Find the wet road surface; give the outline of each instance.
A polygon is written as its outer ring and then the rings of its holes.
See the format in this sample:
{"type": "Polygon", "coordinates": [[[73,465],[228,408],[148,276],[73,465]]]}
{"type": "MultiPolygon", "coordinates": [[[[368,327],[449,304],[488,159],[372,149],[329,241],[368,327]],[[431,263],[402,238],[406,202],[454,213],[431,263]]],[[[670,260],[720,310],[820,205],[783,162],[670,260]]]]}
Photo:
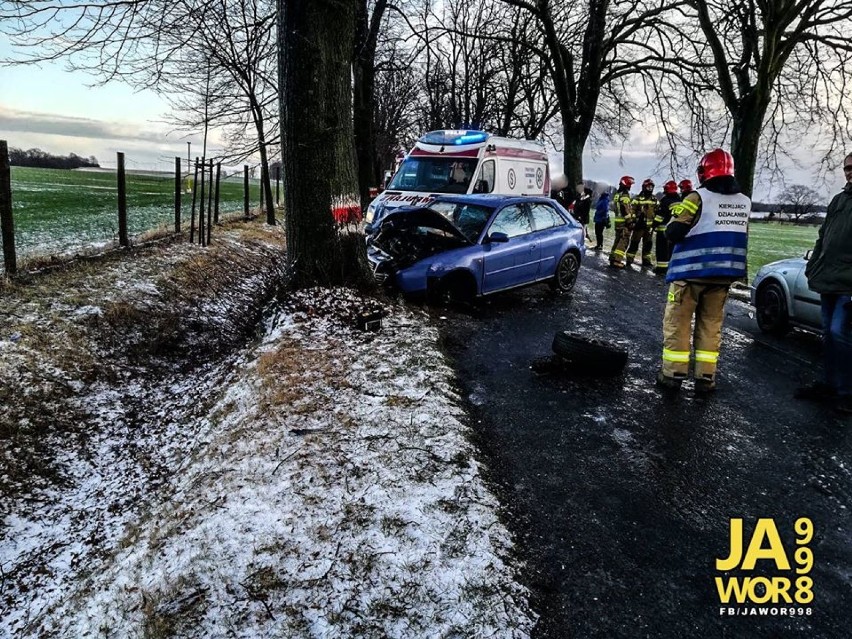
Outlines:
{"type": "MultiPolygon", "coordinates": [[[[526,568],[520,577],[533,591],[532,605],[540,617],[535,636],[551,638],[728,637],[852,637],[852,419],[839,418],[828,408],[791,399],[795,386],[811,381],[819,369],[819,339],[800,331],[781,339],[760,335],[745,303],[729,300],[716,393],[706,399],[695,397],[689,384],[673,399],[654,387],[661,348],[661,323],[666,286],[648,271],[608,269],[603,257],[588,253],[572,296],[556,297],[542,285],[500,296],[473,309],[440,311],[446,349],[453,359],[473,416],[475,430],[526,568]],[[749,536],[758,518],[773,518],[794,569],[795,520],[810,517],[816,533],[808,546],[814,553],[812,614],[808,616],[722,616],[715,584],[715,560],[729,555],[729,519],[743,518],[749,536]],[[573,379],[562,376],[537,376],[530,368],[531,359],[548,355],[555,330],[571,330],[587,336],[621,341],[631,352],[624,375],[610,379],[573,379]]],[[[751,572],[733,571],[726,576],[797,577],[765,559],[751,572]]]]}

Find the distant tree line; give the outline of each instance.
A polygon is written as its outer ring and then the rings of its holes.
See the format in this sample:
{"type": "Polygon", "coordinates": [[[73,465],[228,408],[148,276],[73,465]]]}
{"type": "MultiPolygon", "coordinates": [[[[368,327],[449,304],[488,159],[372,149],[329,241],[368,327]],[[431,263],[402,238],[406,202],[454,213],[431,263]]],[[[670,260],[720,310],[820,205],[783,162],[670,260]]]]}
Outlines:
{"type": "Polygon", "coordinates": [[[61,169],[74,169],[86,167],[100,167],[96,157],[92,156],[85,158],[71,152],[68,156],[54,155],[37,148],[26,150],[15,148],[9,148],[9,155],[10,164],[14,166],[61,169]]]}

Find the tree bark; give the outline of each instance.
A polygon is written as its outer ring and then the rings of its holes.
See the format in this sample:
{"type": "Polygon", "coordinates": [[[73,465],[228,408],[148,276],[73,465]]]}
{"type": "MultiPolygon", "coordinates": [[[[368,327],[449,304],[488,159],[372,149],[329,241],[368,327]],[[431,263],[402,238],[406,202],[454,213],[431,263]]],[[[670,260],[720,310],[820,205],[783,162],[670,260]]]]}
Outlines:
{"type": "Polygon", "coordinates": [[[279,77],[282,136],[282,159],[284,174],[285,226],[288,260],[293,267],[294,285],[301,286],[345,284],[362,278],[359,257],[365,254],[363,238],[353,244],[337,229],[332,216],[332,206],[342,206],[358,197],[353,140],[352,95],[352,60],[355,25],[355,0],[278,0],[279,34],[279,77]]]}
{"type": "Polygon", "coordinates": [[[743,192],[751,198],[753,192],[754,180],[763,126],[769,103],[770,87],[759,85],[753,88],[750,96],[729,107],[733,122],[731,144],[731,154],[734,160],[735,177],[743,192]]]}
{"type": "Polygon", "coordinates": [[[387,4],[387,0],[377,0],[371,15],[368,11],[367,0],[357,0],[353,57],[353,106],[354,140],[358,172],[358,186],[360,203],[363,209],[370,203],[369,189],[378,185],[381,178],[381,172],[377,158],[376,129],[374,117],[375,107],[375,83],[376,77],[375,60],[378,32],[387,4]]]}

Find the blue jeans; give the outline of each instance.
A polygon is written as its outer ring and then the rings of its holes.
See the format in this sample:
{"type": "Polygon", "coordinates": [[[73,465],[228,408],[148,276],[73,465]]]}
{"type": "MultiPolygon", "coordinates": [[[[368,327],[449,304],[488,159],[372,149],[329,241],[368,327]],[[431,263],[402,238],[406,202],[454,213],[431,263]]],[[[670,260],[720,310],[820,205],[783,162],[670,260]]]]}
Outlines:
{"type": "Polygon", "coordinates": [[[852,295],[821,294],[821,306],[823,333],[826,383],[837,391],[841,395],[852,395],[852,295]]]}

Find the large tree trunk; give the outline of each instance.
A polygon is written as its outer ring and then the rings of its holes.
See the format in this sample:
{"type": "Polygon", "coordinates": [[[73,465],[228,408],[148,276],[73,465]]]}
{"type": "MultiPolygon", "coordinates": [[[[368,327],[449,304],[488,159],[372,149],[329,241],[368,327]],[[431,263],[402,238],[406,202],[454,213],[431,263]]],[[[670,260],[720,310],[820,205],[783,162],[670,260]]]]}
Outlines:
{"type": "Polygon", "coordinates": [[[351,0],[278,0],[279,73],[281,98],[282,158],[284,177],[285,223],[288,259],[294,269],[294,279],[297,286],[344,284],[361,278],[360,259],[364,252],[363,236],[339,233],[332,215],[332,206],[344,206],[358,197],[353,139],[351,70],[355,24],[355,3],[351,0]]]}
{"type": "Polygon", "coordinates": [[[750,197],[752,196],[758,151],[766,109],[766,105],[756,105],[751,101],[743,101],[736,110],[731,109],[733,124],[731,146],[731,154],[734,160],[735,170],[735,177],[743,192],[750,197]]]}
{"type": "Polygon", "coordinates": [[[563,171],[568,181],[569,191],[573,193],[573,186],[583,182],[583,163],[582,156],[585,140],[569,128],[565,128],[563,134],[563,171]]]}
{"type": "Polygon", "coordinates": [[[376,141],[373,110],[374,106],[375,76],[374,59],[369,59],[355,60],[353,72],[354,104],[354,139],[358,170],[358,187],[361,206],[365,208],[370,201],[369,192],[370,187],[378,186],[378,178],[373,170],[377,163],[376,156],[376,141]]]}

